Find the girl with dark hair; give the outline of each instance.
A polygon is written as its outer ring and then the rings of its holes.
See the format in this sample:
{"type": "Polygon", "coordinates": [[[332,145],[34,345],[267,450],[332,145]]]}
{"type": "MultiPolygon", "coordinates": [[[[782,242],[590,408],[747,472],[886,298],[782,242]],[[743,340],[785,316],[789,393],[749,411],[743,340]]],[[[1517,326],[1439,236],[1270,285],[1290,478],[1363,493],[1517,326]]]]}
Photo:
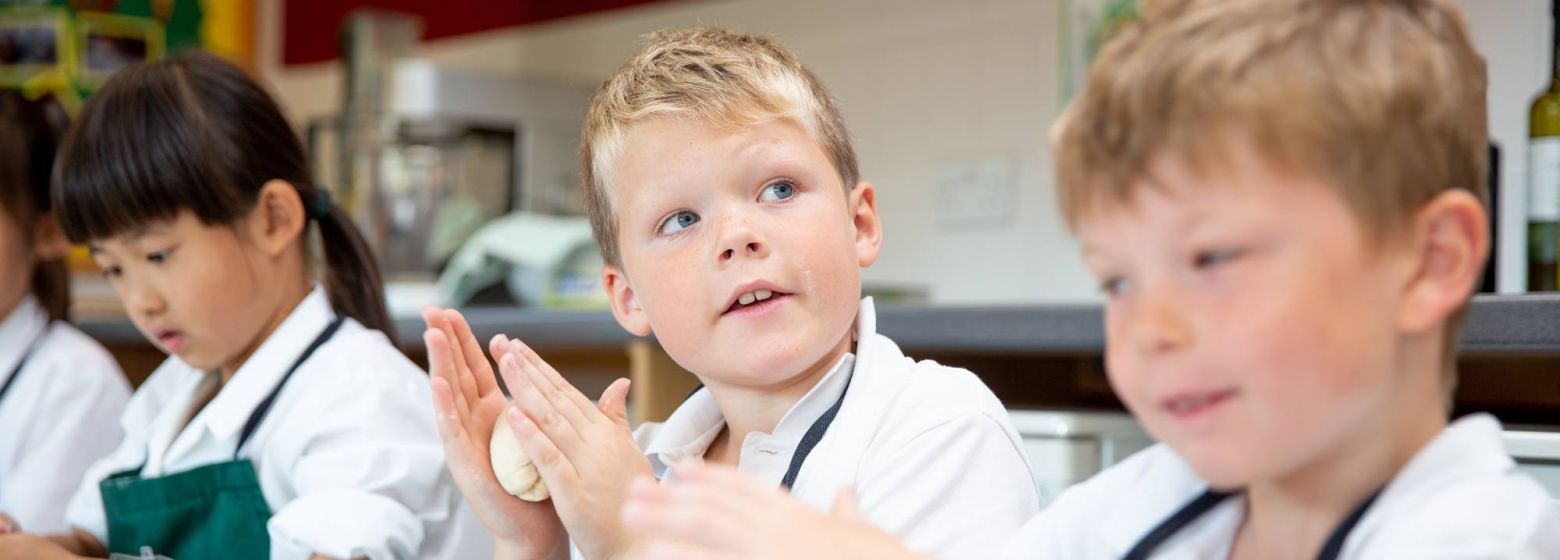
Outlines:
{"type": "Polygon", "coordinates": [[[50,121],[58,108],[45,101],[31,101],[12,91],[0,91],[0,534],[19,530],[54,532],[65,530],[65,506],[89,466],[111,452],[123,435],[117,420],[131,392],[118,365],[104,348],[66,322],[70,294],[64,258],[69,246],[57,223],[49,197],[49,179],[63,117],[50,121]]]}
{"type": "MultiPolygon", "coordinates": [[[[140,331],[171,356],[133,395],[122,420],[127,435],[118,449],[90,469],[66,512],[74,531],[47,539],[75,555],[136,554],[144,547],[174,558],[301,558],[305,557],[440,558],[454,555],[458,496],[446,470],[432,416],[428,377],[392,345],[378,264],[346,213],[310,180],[303,148],[275,101],[240,69],[207,53],[189,53],[122,70],[89,100],[61,148],[53,195],[64,231],[73,240],[87,243],[140,331]],[[323,250],[323,288],[311,281],[309,236],[316,230],[323,250]]],[[[0,538],[0,559],[10,544],[0,538]]]]}

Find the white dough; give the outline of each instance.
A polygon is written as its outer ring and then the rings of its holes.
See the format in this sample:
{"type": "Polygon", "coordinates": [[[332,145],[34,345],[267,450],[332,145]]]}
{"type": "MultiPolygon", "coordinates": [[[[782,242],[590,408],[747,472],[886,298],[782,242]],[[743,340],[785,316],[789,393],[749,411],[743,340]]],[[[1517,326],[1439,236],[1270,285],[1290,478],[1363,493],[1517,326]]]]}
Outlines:
{"type": "Polygon", "coordinates": [[[495,476],[502,487],[509,493],[525,501],[538,502],[548,499],[550,494],[534,464],[521,447],[509,424],[506,420],[509,411],[507,407],[498,417],[490,444],[490,460],[495,476]]]}

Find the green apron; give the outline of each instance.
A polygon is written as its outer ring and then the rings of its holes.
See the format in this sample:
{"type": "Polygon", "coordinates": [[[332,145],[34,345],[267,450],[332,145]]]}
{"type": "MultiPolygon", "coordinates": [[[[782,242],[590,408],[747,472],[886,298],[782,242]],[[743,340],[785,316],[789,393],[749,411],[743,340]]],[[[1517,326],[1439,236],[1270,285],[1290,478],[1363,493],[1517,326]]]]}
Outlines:
{"type": "Polygon", "coordinates": [[[108,527],[107,549],[110,553],[139,554],[142,546],[150,546],[155,553],[182,560],[213,558],[236,559],[269,559],[269,537],[266,525],[271,513],[263,495],[251,460],[238,458],[238,452],[260,424],[280,391],[290,377],[342,324],[343,318],[338,316],[307,348],[292,365],[266,398],[260,402],[245,423],[232,460],[155,478],[144,478],[139,475],[144,466],[111,475],[100,484],[108,527]]]}

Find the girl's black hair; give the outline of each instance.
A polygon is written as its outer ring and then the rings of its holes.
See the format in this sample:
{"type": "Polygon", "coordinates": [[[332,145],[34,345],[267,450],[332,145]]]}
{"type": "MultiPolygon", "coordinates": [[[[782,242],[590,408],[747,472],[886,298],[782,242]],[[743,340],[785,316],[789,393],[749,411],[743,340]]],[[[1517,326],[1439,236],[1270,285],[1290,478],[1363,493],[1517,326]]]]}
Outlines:
{"type": "MultiPolygon", "coordinates": [[[[30,250],[38,221],[51,213],[51,199],[49,193],[50,176],[60,135],[66,119],[58,106],[47,100],[30,101],[16,91],[0,90],[0,206],[10,215],[30,250]]],[[[32,293],[52,320],[68,320],[69,302],[69,279],[64,258],[35,261],[31,279],[32,293]]]]}
{"type": "Polygon", "coordinates": [[[108,238],[148,223],[174,219],[181,210],[189,209],[206,225],[231,224],[253,209],[263,184],[275,178],[293,184],[321,233],[329,300],[336,310],[394,338],[393,324],[386,308],[381,271],[371,250],[343,208],[327,201],[328,211],[316,212],[322,189],[311,181],[303,146],[275,101],[239,68],[207,52],[189,51],[157,62],[132,66],[118,71],[88,102],[60,148],[54,199],[65,234],[75,242],[108,238]]]}

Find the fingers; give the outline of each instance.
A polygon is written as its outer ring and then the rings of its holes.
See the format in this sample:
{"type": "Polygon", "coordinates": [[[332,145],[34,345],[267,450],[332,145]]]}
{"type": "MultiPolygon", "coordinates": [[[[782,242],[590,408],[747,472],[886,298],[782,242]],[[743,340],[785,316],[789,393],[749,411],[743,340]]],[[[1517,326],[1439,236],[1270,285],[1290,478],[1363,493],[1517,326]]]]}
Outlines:
{"type": "Polygon", "coordinates": [[[620,378],[603,391],[597,405],[602,414],[621,428],[626,430],[630,428],[626,407],[626,401],[631,382],[626,378],[620,378]]]}
{"type": "Polygon", "coordinates": [[[550,492],[564,496],[572,495],[578,483],[579,475],[568,458],[540,428],[525,415],[511,407],[504,412],[505,418],[519,441],[522,448],[530,458],[547,484],[550,492]]]}
{"type": "Polygon", "coordinates": [[[472,476],[468,473],[473,467],[469,464],[468,455],[471,451],[469,434],[466,430],[462,421],[464,416],[455,412],[455,403],[449,382],[442,378],[435,378],[430,383],[433,396],[437,428],[443,445],[446,459],[452,473],[457,479],[472,476]]]}
{"type": "MultiPolygon", "coordinates": [[[[423,320],[427,325],[427,331],[434,331],[443,336],[445,353],[448,357],[445,361],[449,366],[449,374],[444,378],[449,380],[449,387],[453,388],[460,397],[456,402],[462,402],[462,410],[466,410],[480,395],[476,389],[476,381],[471,378],[471,368],[466,361],[465,352],[460,344],[460,338],[456,338],[456,332],[444,310],[437,307],[427,307],[423,312],[423,320]]],[[[429,354],[429,365],[432,365],[432,347],[429,354]]],[[[427,344],[427,335],[424,331],[423,342],[427,344]]]]}
{"type": "Polygon", "coordinates": [[[491,365],[483,354],[481,346],[461,313],[453,309],[445,310],[444,314],[450,325],[465,357],[474,381],[478,396],[486,395],[497,388],[491,365]]]}
{"type": "Polygon", "coordinates": [[[463,417],[469,413],[471,407],[464,394],[455,389],[459,387],[458,376],[458,369],[445,332],[430,325],[430,329],[424,332],[424,341],[428,354],[429,367],[432,379],[445,381],[446,387],[452,390],[450,413],[463,417]]]}
{"type": "Polygon", "coordinates": [[[457,386],[468,402],[474,402],[481,396],[476,379],[477,372],[491,371],[484,356],[480,353],[480,349],[475,353],[470,352],[470,348],[465,340],[460,337],[455,327],[455,323],[457,319],[464,323],[457,311],[447,309],[439,311],[443,318],[442,329],[448,339],[448,343],[460,374],[457,378],[457,386]]]}
{"type": "Polygon", "coordinates": [[[746,516],[734,514],[744,511],[744,504],[725,499],[707,487],[693,487],[676,483],[656,490],[654,482],[647,479],[637,479],[631,486],[627,499],[620,511],[620,519],[629,531],[656,539],[670,539],[712,550],[737,550],[748,538],[746,526],[756,527],[746,516]]]}
{"type": "Polygon", "coordinates": [[[572,457],[586,448],[585,436],[578,427],[590,424],[570,404],[560,403],[548,398],[548,391],[536,387],[524,370],[526,366],[520,364],[514,354],[507,354],[500,359],[500,369],[510,387],[514,405],[531,421],[561,450],[572,457]]]}
{"type": "Polygon", "coordinates": [[[570,384],[532,349],[517,339],[511,339],[511,354],[515,355],[532,381],[538,388],[546,393],[549,399],[561,407],[568,405],[573,406],[580,416],[594,423],[605,420],[597,414],[598,410],[585,395],[570,384]]]}
{"type": "Polygon", "coordinates": [[[522,373],[516,368],[505,367],[506,358],[510,357],[512,348],[504,334],[494,335],[490,342],[490,351],[495,361],[499,364],[498,375],[502,378],[512,400],[517,399],[522,389],[528,385],[522,373]]]}

